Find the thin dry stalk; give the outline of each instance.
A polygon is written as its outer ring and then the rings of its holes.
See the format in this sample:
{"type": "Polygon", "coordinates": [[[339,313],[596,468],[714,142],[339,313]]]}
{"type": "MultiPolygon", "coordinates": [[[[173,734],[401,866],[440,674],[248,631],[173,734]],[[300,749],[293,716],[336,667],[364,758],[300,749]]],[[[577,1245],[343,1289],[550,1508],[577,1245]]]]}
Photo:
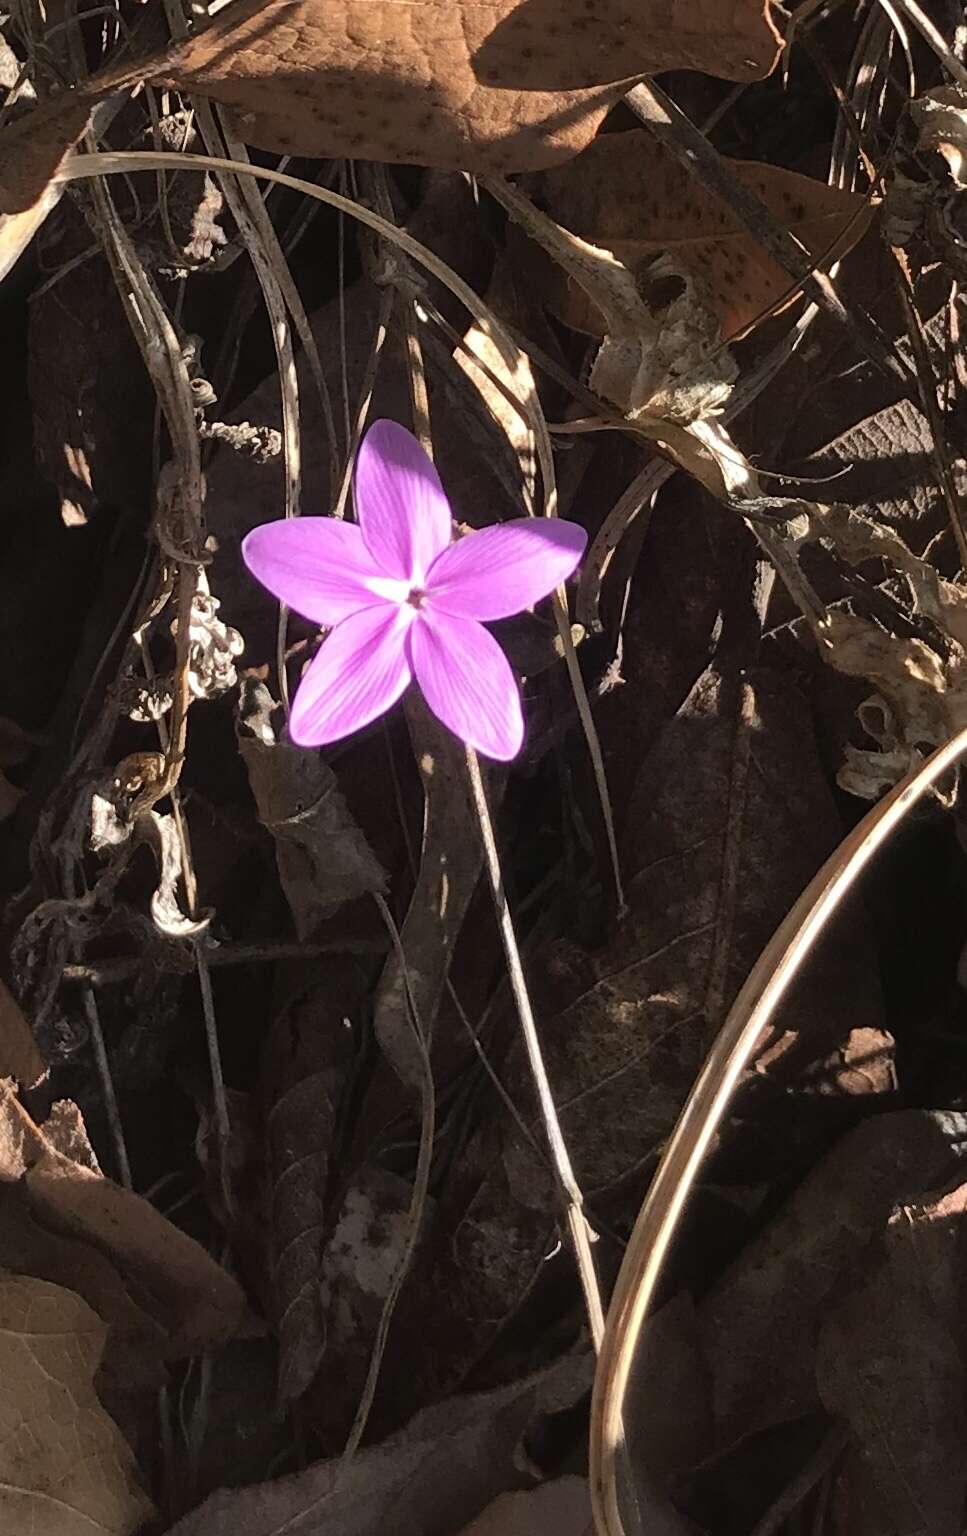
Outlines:
{"type": "MultiPolygon", "coordinates": [[[[896,7],[919,33],[941,63],[961,89],[967,90],[967,70],[930,19],[914,0],[891,0],[896,7]]],[[[896,24],[892,9],[879,0],[890,19],[896,24]]]]}
{"type": "Polygon", "coordinates": [[[360,1401],[341,1459],[338,1476],[348,1465],[362,1440],[374,1399],[392,1317],[416,1250],[429,1189],[436,1120],[435,1088],[426,1035],[420,1016],[399,930],[384,898],[376,892],[374,898],[396,954],[417,1052],[421,1118],[420,1136],[413,1187],[407,1218],[407,1230],[404,1249],[383,1305],[360,1401]]]}
{"type": "Polygon", "coordinates": [[[121,1181],[127,1189],[133,1188],[131,1172],[123,1126],[101,1026],[94,987],[89,981],[82,989],[84,1010],[90,1032],[93,1051],[118,1164],[121,1181]]]}
{"type": "Polygon", "coordinates": [[[872,858],[918,802],[967,753],[967,727],[894,788],[843,841],[810,883],[767,945],[737,997],[679,1117],[636,1222],[614,1290],[601,1349],[592,1402],[590,1465],[592,1503],[600,1536],[627,1536],[618,1497],[618,1473],[625,1459],[623,1416],[630,1374],[665,1261],[696,1176],[759,1039],[823,931],[872,858]]]}
{"type": "Polygon", "coordinates": [[[469,746],[466,753],[469,782],[480,829],[482,845],[512,992],[521,1026],[531,1072],[537,1094],[556,1179],[562,1200],[582,1286],[592,1339],[596,1350],[600,1347],[604,1325],[603,1309],[591,1246],[589,1228],[583,1212],[583,1196],[571,1163],[548,1076],[522,965],[514,927],[505,893],[497,844],[477,755],[469,746]]]}

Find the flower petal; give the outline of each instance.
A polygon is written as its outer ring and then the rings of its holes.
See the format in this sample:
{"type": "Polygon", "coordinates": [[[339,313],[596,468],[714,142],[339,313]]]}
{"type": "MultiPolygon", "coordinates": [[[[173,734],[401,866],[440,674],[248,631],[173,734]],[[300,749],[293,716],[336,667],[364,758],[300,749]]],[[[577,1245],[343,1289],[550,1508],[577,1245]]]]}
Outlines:
{"type": "Polygon", "coordinates": [[[524,727],[518,684],[503,651],[491,635],[475,621],[435,612],[431,607],[423,607],[409,633],[409,652],[415,676],[431,710],[459,738],[490,758],[505,762],[516,756],[522,743],[524,727]]]}
{"type": "Polygon", "coordinates": [[[463,537],[440,554],[429,571],[426,582],[427,596],[433,607],[461,617],[490,620],[511,616],[530,606],[556,588],[574,571],[586,547],[587,535],[578,524],[553,518],[524,518],[493,526],[463,537]]]}
{"type": "Polygon", "coordinates": [[[317,623],[333,625],[356,612],[388,599],[385,574],[371,557],[358,527],[334,518],[309,516],[260,525],[251,531],[242,542],[242,555],[248,569],[270,592],[302,616],[317,623]]]}
{"type": "Polygon", "coordinates": [[[348,736],[385,712],[402,696],[413,675],[406,651],[406,636],[414,610],[383,606],[354,613],[342,621],[325,640],[298,687],[290,712],[289,733],[293,742],[304,747],[321,745],[348,736]]]}
{"type": "Polygon", "coordinates": [[[393,421],[379,420],[368,430],[360,448],[355,469],[355,499],[357,519],[369,552],[387,576],[401,579],[413,586],[421,586],[432,561],[449,544],[452,533],[452,513],[434,465],[411,433],[393,421]]]}

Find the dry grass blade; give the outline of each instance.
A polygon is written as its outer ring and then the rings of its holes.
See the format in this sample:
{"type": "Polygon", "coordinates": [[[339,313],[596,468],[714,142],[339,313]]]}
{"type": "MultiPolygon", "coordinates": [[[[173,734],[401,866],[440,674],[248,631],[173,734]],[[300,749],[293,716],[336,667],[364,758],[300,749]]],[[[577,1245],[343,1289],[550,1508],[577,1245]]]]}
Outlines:
{"type": "Polygon", "coordinates": [[[574,1173],[546,1069],[525,978],[513,923],[506,897],[494,830],[476,752],[468,747],[466,751],[468,773],[509,978],[556,1177],[561,1195],[582,1287],[592,1340],[596,1349],[600,1346],[604,1324],[603,1309],[590,1242],[589,1228],[583,1213],[583,1195],[574,1173]]]}
{"type": "Polygon", "coordinates": [[[628,1536],[619,1504],[618,1473],[624,1449],[623,1412],[631,1368],[668,1251],[699,1168],[724,1115],[737,1082],[748,1064],[757,1042],[823,930],[872,858],[897,828],[912,808],[967,752],[967,728],[943,745],[871,810],[821,868],[778,929],[740,991],[682,1111],[633,1230],[611,1302],[598,1365],[592,1405],[590,1449],[592,1500],[600,1536],[628,1536]]]}

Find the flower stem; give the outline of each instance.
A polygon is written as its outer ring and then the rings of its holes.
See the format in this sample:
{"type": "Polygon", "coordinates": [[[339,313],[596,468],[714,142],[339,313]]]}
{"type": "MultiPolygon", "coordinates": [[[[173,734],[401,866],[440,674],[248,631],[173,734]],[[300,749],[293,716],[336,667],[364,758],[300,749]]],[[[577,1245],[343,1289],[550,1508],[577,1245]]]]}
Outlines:
{"type": "Polygon", "coordinates": [[[583,1196],[572,1166],[554,1101],[522,966],[516,935],[505,892],[496,841],[478,758],[474,750],[467,746],[466,757],[472,797],[479,824],[485,860],[510,981],[551,1154],[553,1169],[563,1203],[584,1297],[594,1348],[598,1350],[604,1327],[604,1314],[591,1246],[589,1226],[583,1213],[583,1196]]]}

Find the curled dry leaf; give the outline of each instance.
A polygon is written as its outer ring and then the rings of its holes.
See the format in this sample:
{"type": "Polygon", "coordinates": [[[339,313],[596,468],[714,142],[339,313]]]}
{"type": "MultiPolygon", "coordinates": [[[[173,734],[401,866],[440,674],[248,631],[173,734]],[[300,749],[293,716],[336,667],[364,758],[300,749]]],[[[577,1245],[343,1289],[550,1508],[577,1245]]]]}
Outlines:
{"type": "Polygon", "coordinates": [[[365,837],[350,814],[333,770],[319,754],[276,740],[268,718],[272,702],[263,686],[256,684],[248,699],[259,729],[239,731],[239,745],[261,821],[274,837],[279,875],[300,938],[305,939],[342,904],[363,895],[385,892],[388,879],[365,837]]]}
{"type": "Polygon", "coordinates": [[[15,212],[33,206],[66,150],[79,139],[92,106],[109,93],[145,81],[198,93],[235,110],[239,137],[260,148],[306,156],[337,156],[432,165],[470,171],[512,171],[555,163],[586,146],[631,78],[669,68],[692,68],[724,78],[751,80],[768,75],[777,57],[778,40],[765,0],[734,0],[729,6],[698,0],[685,10],[670,0],[600,0],[590,10],[584,0],[429,0],[417,6],[354,0],[244,0],[223,11],[210,26],[162,54],[100,72],[83,87],[37,109],[5,131],[0,148],[0,211],[15,212]]]}
{"type": "Polygon", "coordinates": [[[105,1341],[105,1326],[82,1299],[70,1291],[32,1277],[8,1275],[0,1278],[0,1418],[5,1429],[0,1444],[0,1528],[9,1533],[43,1532],[45,1536],[132,1536],[155,1512],[137,1482],[134,1460],[123,1436],[101,1406],[93,1384],[105,1341]]]}
{"type": "Polygon", "coordinates": [[[159,813],[152,809],[139,811],[132,819],[119,815],[117,802],[131,771],[152,775],[157,772],[158,754],[142,754],[143,766],[136,768],[131,758],[125,759],[112,778],[105,794],[95,791],[91,801],[91,847],[100,855],[109,856],[115,861],[128,857],[128,849],[146,842],[151,848],[158,867],[158,882],[150,903],[151,915],[159,931],[169,939],[197,938],[208,926],[209,914],[195,918],[183,910],[180,892],[184,860],[180,829],[173,815],[159,813]]]}
{"type": "Polygon", "coordinates": [[[45,1279],[67,1277],[106,1322],[118,1328],[126,1360],[134,1363],[139,1380],[156,1378],[159,1360],[179,1358],[236,1335],[247,1321],[247,1306],[239,1286],[195,1241],[177,1229],[141,1197],[100,1175],[77,1108],[67,1101],[55,1106],[43,1127],[36,1126],[17,1099],[11,1083],[0,1083],[0,1242],[7,1267],[35,1266],[45,1279]]]}
{"type": "MultiPolygon", "coordinates": [[[[755,239],[721,199],[683,169],[646,129],[602,136],[568,164],[542,172],[532,183],[533,194],[560,225],[611,253],[634,275],[646,269],[657,255],[666,254],[692,276],[705,304],[718,319],[723,337],[733,337],[786,301],[794,281],[766,255],[755,239]]],[[[788,170],[754,162],[730,161],[731,171],[792,231],[824,267],[840,257],[863,235],[871,217],[865,199],[788,170]]],[[[574,284],[558,281],[548,290],[548,302],[563,321],[592,335],[603,335],[601,315],[574,284]]]]}
{"type": "Polygon", "coordinates": [[[815,634],[822,654],[831,666],[846,675],[868,679],[878,691],[859,706],[858,717],[865,730],[877,743],[876,751],[846,745],[846,760],[837,777],[843,789],[870,800],[897,781],[929,751],[953,735],[967,719],[967,598],[962,587],[941,577],[932,564],[914,554],[895,530],[840,504],[808,506],[786,525],[791,550],[812,542],[828,543],[846,563],[856,566],[870,560],[883,559],[891,571],[906,581],[912,614],[929,621],[926,637],[890,634],[880,623],[853,613],[833,609],[815,634]]]}

